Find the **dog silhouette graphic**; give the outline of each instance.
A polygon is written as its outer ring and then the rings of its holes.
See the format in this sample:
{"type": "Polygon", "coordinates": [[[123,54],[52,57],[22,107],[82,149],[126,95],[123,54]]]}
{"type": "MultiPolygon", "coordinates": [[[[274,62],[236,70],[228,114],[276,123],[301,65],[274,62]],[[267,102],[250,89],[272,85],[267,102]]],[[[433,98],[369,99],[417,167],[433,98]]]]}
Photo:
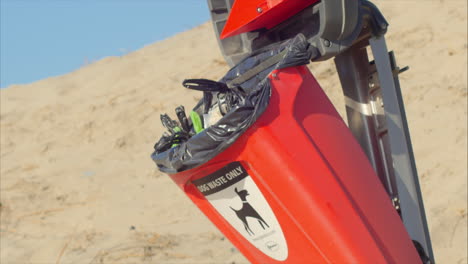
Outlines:
{"type": "Polygon", "coordinates": [[[254,235],[254,233],[249,226],[248,222],[247,221],[247,217],[251,217],[257,219],[262,228],[265,229],[265,226],[269,228],[269,226],[258,213],[250,204],[251,203],[247,202],[246,198],[249,194],[247,190],[243,190],[239,191],[238,190],[236,186],[235,191],[240,198],[242,202],[242,208],[239,210],[233,209],[235,208],[230,207],[236,214],[239,219],[241,220],[243,224],[245,229],[249,235],[254,235]]]}

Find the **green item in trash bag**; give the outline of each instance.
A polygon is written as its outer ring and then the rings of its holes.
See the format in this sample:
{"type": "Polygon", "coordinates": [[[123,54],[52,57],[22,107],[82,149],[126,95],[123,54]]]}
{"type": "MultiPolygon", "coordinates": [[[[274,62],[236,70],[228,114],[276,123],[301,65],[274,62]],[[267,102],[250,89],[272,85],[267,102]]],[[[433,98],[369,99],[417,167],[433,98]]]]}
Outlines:
{"type": "Polygon", "coordinates": [[[191,111],[190,114],[190,118],[191,118],[194,129],[197,134],[203,131],[203,126],[202,121],[198,113],[194,111],[191,111]]]}
{"type": "MultiPolygon", "coordinates": [[[[183,130],[179,127],[174,127],[174,132],[177,132],[175,133],[180,132],[183,130]]],[[[178,143],[174,143],[171,147],[171,148],[180,145],[178,143]]]]}

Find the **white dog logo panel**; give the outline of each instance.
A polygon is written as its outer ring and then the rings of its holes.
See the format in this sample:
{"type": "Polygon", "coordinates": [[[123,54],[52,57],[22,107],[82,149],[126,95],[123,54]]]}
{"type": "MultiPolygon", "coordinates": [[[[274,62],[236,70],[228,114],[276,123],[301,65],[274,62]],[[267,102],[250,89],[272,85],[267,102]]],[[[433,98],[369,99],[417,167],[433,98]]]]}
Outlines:
{"type": "Polygon", "coordinates": [[[232,162],[221,169],[207,176],[193,182],[198,189],[212,205],[231,225],[235,229],[252,244],[263,253],[276,260],[283,261],[287,259],[288,253],[288,247],[282,230],[270,206],[257,186],[240,162],[232,162]]]}

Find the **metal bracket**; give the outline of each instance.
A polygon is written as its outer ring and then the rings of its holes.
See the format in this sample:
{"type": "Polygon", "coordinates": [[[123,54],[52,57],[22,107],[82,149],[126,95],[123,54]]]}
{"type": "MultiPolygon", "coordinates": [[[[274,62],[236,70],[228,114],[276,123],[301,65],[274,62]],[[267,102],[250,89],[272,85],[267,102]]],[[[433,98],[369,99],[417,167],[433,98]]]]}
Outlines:
{"type": "Polygon", "coordinates": [[[394,196],[391,200],[393,205],[395,209],[395,211],[396,209],[398,213],[401,214],[401,210],[400,201],[398,197],[396,196],[394,196]]]}

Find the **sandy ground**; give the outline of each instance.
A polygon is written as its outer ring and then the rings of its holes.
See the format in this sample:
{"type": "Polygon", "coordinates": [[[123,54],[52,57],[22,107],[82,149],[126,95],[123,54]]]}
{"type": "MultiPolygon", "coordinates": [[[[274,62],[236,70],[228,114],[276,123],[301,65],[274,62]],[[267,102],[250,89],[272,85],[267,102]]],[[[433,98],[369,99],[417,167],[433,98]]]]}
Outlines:
{"type": "MultiPolygon", "coordinates": [[[[165,175],[158,172],[149,157],[154,143],[163,130],[158,118],[161,112],[172,112],[179,103],[191,107],[198,98],[198,94],[185,90],[180,84],[184,78],[197,77],[217,79],[225,73],[227,66],[219,52],[210,23],[120,57],[109,57],[62,76],[50,78],[27,85],[15,85],[1,91],[1,191],[0,260],[1,264],[16,263],[247,263],[243,257],[165,175]]],[[[467,3],[462,0],[436,1],[390,1],[378,3],[391,25],[387,36],[388,46],[395,51],[400,66],[409,65],[412,69],[400,76],[408,116],[437,263],[467,263],[467,3]]],[[[343,102],[338,80],[332,62],[311,65],[312,71],[343,115],[343,102]]]]}

